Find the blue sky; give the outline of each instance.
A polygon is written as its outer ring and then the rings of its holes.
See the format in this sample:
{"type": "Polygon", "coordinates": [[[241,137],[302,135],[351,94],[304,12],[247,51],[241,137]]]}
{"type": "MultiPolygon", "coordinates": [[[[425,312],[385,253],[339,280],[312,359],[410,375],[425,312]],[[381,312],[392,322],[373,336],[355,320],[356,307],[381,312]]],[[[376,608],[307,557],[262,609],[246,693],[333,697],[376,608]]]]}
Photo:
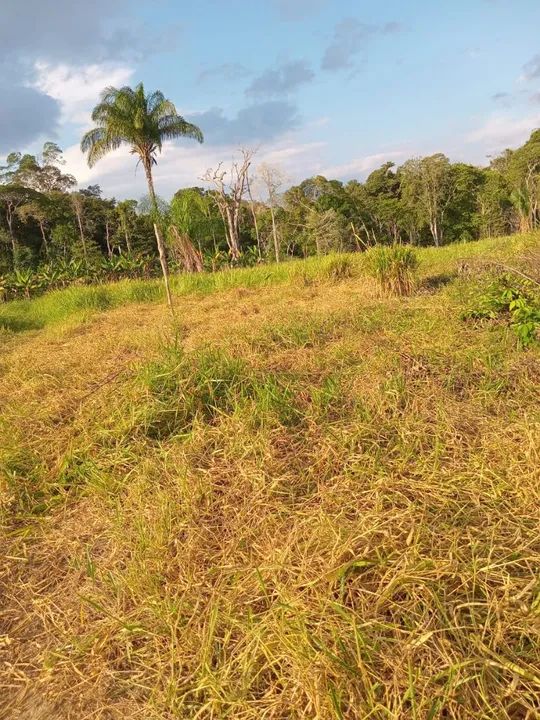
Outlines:
{"type": "Polygon", "coordinates": [[[409,157],[443,150],[451,159],[485,163],[488,155],[522,142],[540,121],[540,3],[533,0],[418,0],[379,2],[368,0],[204,0],[194,3],[169,0],[96,0],[90,5],[79,0],[57,0],[47,9],[40,0],[5,0],[8,21],[0,29],[0,84],[8,103],[0,108],[0,156],[13,149],[36,150],[44,139],[54,139],[65,148],[68,167],[85,184],[98,181],[106,194],[137,197],[144,192],[144,177],[135,172],[133,158],[122,150],[89,171],[78,149],[79,136],[89,125],[89,112],[103,86],[143,81],[148,89],[161,88],[182,113],[202,126],[207,140],[203,146],[185,143],[166,146],[156,173],[157,188],[167,197],[180,186],[198,184],[205,170],[221,161],[228,163],[240,146],[257,148],[256,161],[279,165],[292,183],[317,172],[342,179],[363,176],[389,158],[399,164],[409,157]]]}

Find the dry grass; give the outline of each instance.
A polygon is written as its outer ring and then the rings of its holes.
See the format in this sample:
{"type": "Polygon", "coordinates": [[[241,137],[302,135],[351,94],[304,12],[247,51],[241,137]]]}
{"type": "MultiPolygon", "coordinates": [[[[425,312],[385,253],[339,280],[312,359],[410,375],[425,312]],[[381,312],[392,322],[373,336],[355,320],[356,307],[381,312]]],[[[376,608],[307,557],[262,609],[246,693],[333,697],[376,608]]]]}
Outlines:
{"type": "MultiPolygon", "coordinates": [[[[458,278],[436,290],[424,275],[424,291],[406,299],[378,299],[372,285],[335,262],[324,276],[250,289],[235,288],[179,300],[181,327],[172,331],[164,309],[156,305],[128,305],[74,324],[8,337],[0,357],[0,389],[5,533],[2,572],[3,613],[0,622],[0,717],[30,720],[219,718],[281,720],[476,718],[531,720],[540,715],[539,351],[519,352],[512,334],[502,324],[475,326],[459,320],[460,303],[474,279],[458,278]]],[[[460,255],[453,249],[424,256],[430,278],[453,277],[460,255]]],[[[518,262],[503,242],[484,246],[487,254],[518,262]]]]}

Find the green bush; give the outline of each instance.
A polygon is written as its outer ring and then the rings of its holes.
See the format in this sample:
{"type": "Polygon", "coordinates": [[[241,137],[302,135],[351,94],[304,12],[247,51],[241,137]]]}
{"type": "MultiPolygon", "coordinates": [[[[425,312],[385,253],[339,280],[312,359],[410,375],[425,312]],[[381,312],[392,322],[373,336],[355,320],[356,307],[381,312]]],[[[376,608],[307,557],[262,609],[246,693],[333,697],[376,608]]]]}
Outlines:
{"type": "Polygon", "coordinates": [[[409,247],[397,244],[390,246],[377,246],[370,249],[366,255],[366,266],[368,270],[377,281],[383,294],[402,296],[411,294],[414,288],[414,275],[419,263],[416,253],[409,247]]]}

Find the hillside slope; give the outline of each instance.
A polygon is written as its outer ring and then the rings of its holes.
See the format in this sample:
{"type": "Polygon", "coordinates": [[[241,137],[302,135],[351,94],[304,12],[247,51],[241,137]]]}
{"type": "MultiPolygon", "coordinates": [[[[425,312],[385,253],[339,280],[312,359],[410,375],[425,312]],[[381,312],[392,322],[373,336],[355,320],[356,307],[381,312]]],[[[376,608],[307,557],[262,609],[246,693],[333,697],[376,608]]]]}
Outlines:
{"type": "Polygon", "coordinates": [[[482,284],[489,259],[528,269],[540,247],[539,237],[517,237],[422,252],[418,293],[409,298],[381,298],[363,272],[363,257],[333,258],[176,281],[177,320],[174,326],[158,299],[159,285],[83,288],[0,308],[0,408],[0,462],[3,520],[0,639],[0,717],[48,720],[126,718],[343,719],[368,718],[535,718],[540,712],[540,470],[540,354],[537,348],[521,351],[507,322],[465,322],[460,315],[482,284]]]}

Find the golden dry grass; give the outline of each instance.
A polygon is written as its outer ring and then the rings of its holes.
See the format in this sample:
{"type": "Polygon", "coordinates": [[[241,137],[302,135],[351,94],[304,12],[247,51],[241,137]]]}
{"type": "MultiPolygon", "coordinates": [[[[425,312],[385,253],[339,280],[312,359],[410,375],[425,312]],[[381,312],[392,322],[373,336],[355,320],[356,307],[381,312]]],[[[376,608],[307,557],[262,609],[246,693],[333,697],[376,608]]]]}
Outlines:
{"type": "MultiPolygon", "coordinates": [[[[0,717],[51,720],[131,718],[157,720],[177,718],[264,720],[314,719],[537,718],[540,712],[539,352],[518,350],[513,334],[502,323],[476,325],[460,321],[460,307],[474,280],[453,277],[459,254],[454,248],[423,256],[425,274],[452,282],[405,299],[382,299],[361,273],[336,281],[331,273],[260,288],[239,288],[178,299],[179,327],[172,328],[165,309],[152,303],[120,307],[87,320],[7,337],[0,355],[0,386],[4,520],[0,641],[0,717]]],[[[502,242],[488,250],[517,262],[502,242]]]]}

